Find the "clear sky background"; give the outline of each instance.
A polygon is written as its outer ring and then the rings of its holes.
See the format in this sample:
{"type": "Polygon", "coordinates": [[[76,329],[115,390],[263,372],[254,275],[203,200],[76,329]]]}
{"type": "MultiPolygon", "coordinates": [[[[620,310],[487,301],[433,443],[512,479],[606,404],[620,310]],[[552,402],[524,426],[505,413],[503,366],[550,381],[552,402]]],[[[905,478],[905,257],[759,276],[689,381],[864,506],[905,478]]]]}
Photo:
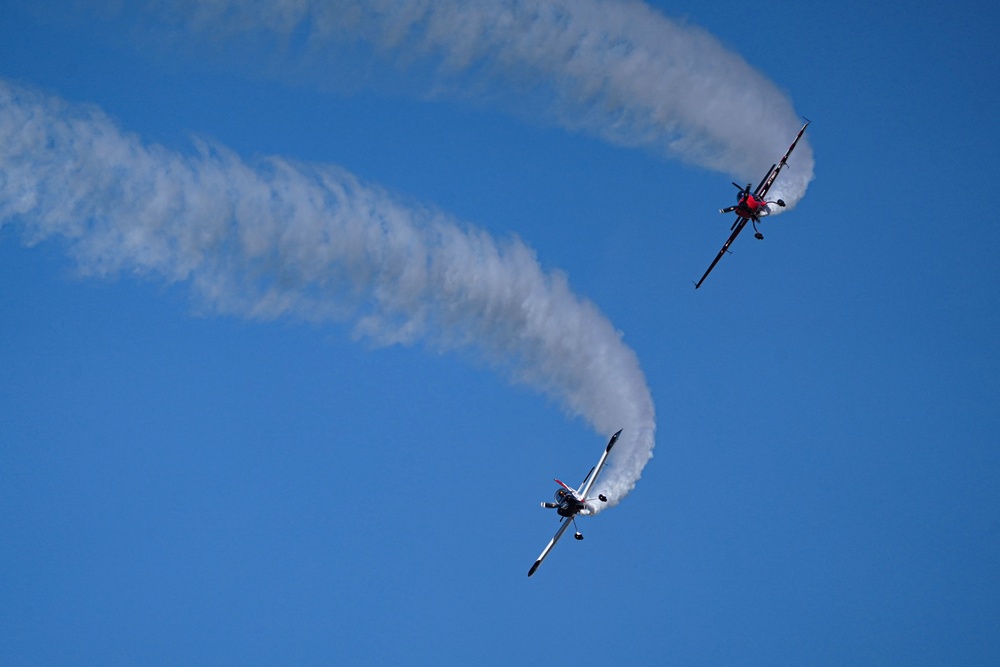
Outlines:
{"type": "MultiPolygon", "coordinates": [[[[468,352],[419,343],[384,347],[356,338],[347,324],[245,318],[207,313],[185,284],[122,273],[85,279],[58,237],[29,245],[20,220],[2,220],[0,251],[0,663],[12,665],[225,664],[547,664],[565,659],[600,664],[994,664],[1000,661],[1000,269],[994,252],[999,11],[990,3],[700,3],[651,2],[662,14],[705,30],[773,82],[812,123],[806,134],[815,156],[815,179],[794,210],[765,222],[763,243],[744,233],[698,292],[692,288],[729,233],[733,174],[693,166],[653,149],[621,147],[556,125],[502,86],[472,100],[457,95],[432,97],[385,60],[361,49],[314,72],[290,54],[232,40],[213,44],[151,29],[142,9],[112,15],[74,3],[0,2],[0,78],[101,110],[145,143],[193,155],[193,137],[220,143],[247,160],[269,155],[338,166],[406,201],[433,206],[500,239],[515,235],[533,248],[543,269],[564,271],[574,292],[599,307],[637,355],[657,408],[656,450],[635,489],[618,506],[579,524],[587,540],[565,539],[531,580],[524,574],[558,525],[537,503],[552,498],[554,477],[579,482],[610,437],[468,352]]],[[[772,147],[776,161],[794,136],[795,126],[772,147]]]]}

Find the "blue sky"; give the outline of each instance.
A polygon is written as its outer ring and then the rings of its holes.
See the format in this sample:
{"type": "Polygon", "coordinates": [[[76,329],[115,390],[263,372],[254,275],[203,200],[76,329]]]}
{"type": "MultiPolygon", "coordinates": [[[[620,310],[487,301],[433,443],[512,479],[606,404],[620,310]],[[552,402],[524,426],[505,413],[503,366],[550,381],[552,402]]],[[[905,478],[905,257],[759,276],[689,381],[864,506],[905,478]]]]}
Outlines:
{"type": "MultiPolygon", "coordinates": [[[[445,349],[429,340],[383,347],[355,334],[354,322],[221,315],[189,284],[131,270],[89,277],[64,236],[31,243],[24,218],[0,219],[0,529],[0,660],[6,664],[537,664],[569,659],[640,664],[994,664],[1000,656],[1000,505],[998,419],[1000,273],[991,252],[990,205],[999,135],[993,126],[999,53],[991,40],[998,10],[981,2],[907,9],[851,3],[692,6],[648,3],[669,18],[705,30],[788,96],[774,101],[814,120],[806,135],[815,157],[815,179],[795,209],[764,223],[764,243],[743,234],[699,291],[692,288],[728,234],[733,174],[690,164],[657,148],[608,142],[595,128],[567,129],[544,110],[545,95],[497,77],[457,74],[437,96],[433,57],[404,72],[364,45],[318,62],[254,36],[208,38],[149,9],[113,14],[68,3],[4,2],[0,24],[0,80],[75,104],[91,104],[142,145],[194,157],[198,140],[225,146],[249,164],[275,154],[297,163],[335,164],[408,206],[434,208],[501,241],[514,235],[534,251],[543,271],[564,273],[574,294],[593,303],[634,351],[656,408],[656,447],[636,486],[618,506],[580,524],[587,540],[561,542],[530,581],[524,574],[557,525],[537,504],[553,493],[552,476],[579,482],[610,436],[468,348],[445,349]]],[[[769,151],[777,161],[798,127],[769,151]]]]}

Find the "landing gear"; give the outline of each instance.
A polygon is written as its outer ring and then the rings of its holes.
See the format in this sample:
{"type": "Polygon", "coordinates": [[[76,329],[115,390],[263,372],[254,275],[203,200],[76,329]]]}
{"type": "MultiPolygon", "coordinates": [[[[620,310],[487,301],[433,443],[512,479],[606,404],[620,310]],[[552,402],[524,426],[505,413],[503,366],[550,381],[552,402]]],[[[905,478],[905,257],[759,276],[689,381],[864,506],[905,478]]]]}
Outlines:
{"type": "Polygon", "coordinates": [[[583,540],[584,538],[583,534],[579,532],[575,532],[574,537],[575,539],[579,540],[583,540]]]}
{"type": "Polygon", "coordinates": [[[601,502],[607,502],[607,497],[603,494],[599,494],[598,497],[601,502]]]}
{"type": "Polygon", "coordinates": [[[763,240],[764,237],[763,237],[762,233],[758,232],[755,233],[755,238],[758,240],[763,240]]]}

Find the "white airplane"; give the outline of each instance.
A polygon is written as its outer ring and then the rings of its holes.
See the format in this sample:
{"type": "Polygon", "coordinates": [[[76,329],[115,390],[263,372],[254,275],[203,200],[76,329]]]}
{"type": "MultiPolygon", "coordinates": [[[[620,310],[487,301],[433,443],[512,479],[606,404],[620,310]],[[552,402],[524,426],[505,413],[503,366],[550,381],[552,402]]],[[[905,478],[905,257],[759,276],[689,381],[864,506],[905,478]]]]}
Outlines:
{"type": "MultiPolygon", "coordinates": [[[[622,430],[618,430],[611,438],[597,465],[590,471],[578,490],[574,490],[558,479],[553,480],[561,487],[555,493],[555,502],[541,502],[542,507],[557,510],[562,524],[553,537],[529,570],[528,577],[532,576],[570,524],[575,524],[575,515],[587,516],[595,512],[594,507],[590,504],[591,500],[588,496],[622,430]]],[[[577,530],[574,536],[577,540],[583,540],[583,535],[577,530]]],[[[601,494],[596,498],[601,502],[607,502],[607,497],[601,494]]]]}

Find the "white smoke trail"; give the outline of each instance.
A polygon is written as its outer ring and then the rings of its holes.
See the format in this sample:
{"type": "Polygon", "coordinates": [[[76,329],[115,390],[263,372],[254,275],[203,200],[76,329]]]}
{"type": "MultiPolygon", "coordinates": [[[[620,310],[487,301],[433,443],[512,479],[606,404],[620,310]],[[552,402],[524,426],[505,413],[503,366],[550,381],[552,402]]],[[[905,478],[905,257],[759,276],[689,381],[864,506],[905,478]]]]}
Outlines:
{"type": "MultiPolygon", "coordinates": [[[[281,45],[270,58],[286,60],[275,68],[286,76],[311,78],[320,84],[343,80],[344,51],[361,42],[416,74],[415,62],[436,63],[435,89],[447,95],[491,95],[491,102],[531,106],[524,113],[544,115],[570,129],[587,132],[619,145],[643,147],[736,176],[740,182],[759,179],[790,143],[801,123],[786,94],[702,29],[672,21],[637,0],[326,0],[151,0],[155,15],[181,26],[180,35],[193,33],[235,48],[250,45],[281,45]]],[[[805,137],[772,192],[792,206],[803,196],[813,176],[813,154],[805,137]]]]}
{"type": "Polygon", "coordinates": [[[125,272],[189,282],[197,295],[217,311],[261,319],[289,315],[311,320],[352,321],[358,334],[385,344],[422,342],[441,347],[470,347],[513,377],[557,399],[570,413],[581,416],[600,434],[626,429],[600,486],[614,505],[633,487],[652,452],[655,430],[653,402],[635,354],[593,304],[572,294],[563,275],[543,272],[532,250],[516,239],[499,242],[483,231],[464,226],[432,211],[408,208],[336,167],[294,164],[276,157],[251,166],[226,149],[201,145],[196,155],[181,155],[122,132],[98,109],[70,104],[0,80],[0,226],[18,222],[31,244],[50,238],[64,239],[85,273],[106,274],[125,272]]]}

